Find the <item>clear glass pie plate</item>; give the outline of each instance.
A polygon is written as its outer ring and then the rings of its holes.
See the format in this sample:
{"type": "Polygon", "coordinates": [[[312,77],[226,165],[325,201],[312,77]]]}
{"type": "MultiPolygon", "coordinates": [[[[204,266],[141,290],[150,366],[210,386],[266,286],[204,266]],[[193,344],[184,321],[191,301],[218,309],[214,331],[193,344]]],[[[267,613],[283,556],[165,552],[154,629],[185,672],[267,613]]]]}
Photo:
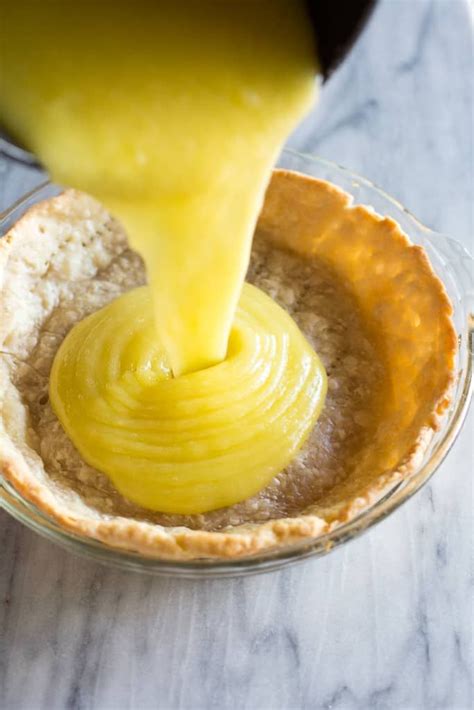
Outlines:
{"type": "MultiPolygon", "coordinates": [[[[76,553],[118,567],[150,574],[186,577],[221,577],[256,573],[273,570],[293,562],[326,554],[337,546],[359,535],[394,511],[428,481],[448,453],[460,430],[468,408],[472,389],[474,288],[473,283],[473,260],[463,246],[448,236],[434,232],[420,223],[401,205],[367,180],[329,161],[284,150],[279,166],[331,181],[352,195],[356,204],[370,205],[377,213],[394,218],[414,242],[424,247],[435,270],[444,283],[454,307],[454,321],[459,341],[457,369],[458,373],[452,405],[418,469],[384,493],[380,499],[354,519],[329,533],[302,544],[281,548],[274,552],[232,561],[213,560],[171,561],[148,558],[137,553],[121,551],[89,538],[69,533],[20,495],[11,485],[0,476],[0,506],[17,519],[43,536],[76,553]]],[[[31,205],[60,192],[62,188],[45,182],[26,195],[0,215],[0,236],[4,234],[31,205]]]]}

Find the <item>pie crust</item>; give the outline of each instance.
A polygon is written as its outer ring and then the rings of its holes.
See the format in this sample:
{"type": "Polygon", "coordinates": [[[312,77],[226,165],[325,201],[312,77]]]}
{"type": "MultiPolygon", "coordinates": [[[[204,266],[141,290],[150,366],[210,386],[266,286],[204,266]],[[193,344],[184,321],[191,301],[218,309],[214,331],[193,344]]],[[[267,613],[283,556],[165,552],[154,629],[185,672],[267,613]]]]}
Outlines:
{"type": "Polygon", "coordinates": [[[329,391],[324,413],[296,460],[256,497],[235,506],[199,516],[167,516],[140,509],[121,497],[106,477],[85,464],[59,424],[48,402],[48,375],[56,350],[73,324],[127,290],[144,282],[143,261],[129,248],[123,228],[93,198],[72,190],[32,207],[0,242],[0,470],[17,491],[67,530],[154,558],[180,559],[245,557],[310,540],[355,517],[418,467],[451,399],[457,342],[449,299],[421,247],[413,245],[393,220],[381,217],[368,208],[353,205],[350,196],[330,183],[287,171],[274,171],[257,227],[249,278],[288,309],[321,356],[329,374],[329,391]]]}

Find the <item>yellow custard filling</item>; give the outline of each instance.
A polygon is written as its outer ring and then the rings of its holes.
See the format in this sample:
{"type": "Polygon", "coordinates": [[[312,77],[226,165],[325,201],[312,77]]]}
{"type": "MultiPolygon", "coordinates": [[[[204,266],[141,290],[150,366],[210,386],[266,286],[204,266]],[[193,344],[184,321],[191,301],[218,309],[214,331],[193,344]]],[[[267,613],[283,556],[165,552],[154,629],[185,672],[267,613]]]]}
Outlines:
{"type": "Polygon", "coordinates": [[[308,109],[314,97],[315,51],[303,3],[287,0],[118,0],[113,3],[48,0],[30,3],[19,0],[4,7],[4,34],[1,51],[5,63],[0,98],[1,121],[40,157],[55,179],[93,193],[123,221],[133,246],[145,260],[150,288],[129,293],[74,328],[57,354],[50,383],[51,401],[60,421],[85,459],[110,477],[122,494],[146,507],[171,512],[201,512],[236,502],[255,493],[289,462],[317,418],[324,398],[325,377],[321,364],[287,314],[254,288],[243,286],[254,228],[274,161],[288,133],[308,109]]]}
{"type": "Polygon", "coordinates": [[[144,256],[153,292],[158,332],[176,375],[216,363],[225,357],[231,324],[247,267],[253,231],[270,173],[283,141],[314,100],[315,53],[308,21],[299,2],[284,0],[117,0],[113,3],[82,0],[45,0],[41,2],[16,1],[3,8],[4,30],[0,51],[4,66],[0,104],[2,119],[40,157],[56,181],[81,188],[99,198],[126,226],[132,246],[144,256]]]}
{"type": "Polygon", "coordinates": [[[50,390],[53,407],[85,460],[108,475],[122,494],[134,502],[150,509],[178,513],[200,513],[235,503],[255,494],[289,463],[319,415],[326,390],[326,377],[319,359],[287,313],[259,289],[245,283],[236,314],[226,357],[222,363],[173,379],[165,353],[156,338],[150,288],[144,287],[131,291],[85,319],[73,329],[62,344],[52,369],[50,390]]]}

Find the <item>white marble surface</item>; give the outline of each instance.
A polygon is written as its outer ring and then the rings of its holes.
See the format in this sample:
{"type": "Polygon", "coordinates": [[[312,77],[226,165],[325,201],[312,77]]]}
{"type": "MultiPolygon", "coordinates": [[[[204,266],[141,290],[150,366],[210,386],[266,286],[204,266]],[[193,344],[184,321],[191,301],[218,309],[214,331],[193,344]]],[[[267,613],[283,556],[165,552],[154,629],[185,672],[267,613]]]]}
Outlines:
{"type": "MultiPolygon", "coordinates": [[[[222,581],[176,581],[125,574],[69,555],[0,512],[0,706],[5,710],[203,709],[291,710],[296,709],[373,710],[467,710],[472,707],[473,569],[472,564],[472,419],[434,479],[421,493],[368,534],[326,557],[266,576],[222,581]]],[[[469,244],[473,236],[473,29],[467,1],[458,0],[385,0],[378,8],[359,46],[323,92],[317,115],[311,116],[290,143],[333,159],[369,176],[411,208],[424,222],[469,244]]],[[[3,162],[0,187],[3,205],[32,185],[39,177],[3,162]]]]}

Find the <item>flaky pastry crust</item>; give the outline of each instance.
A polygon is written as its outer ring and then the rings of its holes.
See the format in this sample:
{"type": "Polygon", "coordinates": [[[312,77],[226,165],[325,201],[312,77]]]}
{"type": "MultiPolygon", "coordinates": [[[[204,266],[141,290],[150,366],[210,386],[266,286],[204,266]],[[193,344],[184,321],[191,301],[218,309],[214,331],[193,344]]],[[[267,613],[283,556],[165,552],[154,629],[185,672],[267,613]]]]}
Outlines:
{"type": "MultiPolygon", "coordinates": [[[[432,436],[450,402],[454,373],[456,337],[451,317],[452,309],[446,291],[433,271],[423,248],[413,245],[393,220],[381,217],[365,207],[352,205],[350,196],[329,183],[278,169],[273,175],[257,227],[257,241],[288,254],[288,260],[299,258],[319,264],[350,293],[376,356],[380,382],[370,404],[374,411],[368,444],[354,456],[346,476],[340,476],[298,511],[271,520],[252,520],[218,529],[197,529],[184,524],[169,524],[123,512],[123,506],[108,511],[68,486],[68,459],[64,454],[58,465],[65,477],[51,474],[53,435],[46,451],[34,415],[39,389],[33,384],[36,377],[47,379],[52,355],[81,313],[91,312],[143,279],[143,264],[129,249],[124,231],[94,199],[73,190],[31,208],[0,242],[0,468],[5,478],[27,499],[69,531],[91,537],[118,548],[166,559],[237,558],[275,550],[312,539],[351,519],[379,499],[383,492],[418,468],[432,436]],[[47,341],[48,357],[41,355],[47,341]]],[[[352,320],[347,322],[347,338],[351,337],[352,320]]],[[[317,446],[316,435],[309,440],[309,448],[317,446]]],[[[51,418],[51,427],[60,426],[51,418]]]]}

